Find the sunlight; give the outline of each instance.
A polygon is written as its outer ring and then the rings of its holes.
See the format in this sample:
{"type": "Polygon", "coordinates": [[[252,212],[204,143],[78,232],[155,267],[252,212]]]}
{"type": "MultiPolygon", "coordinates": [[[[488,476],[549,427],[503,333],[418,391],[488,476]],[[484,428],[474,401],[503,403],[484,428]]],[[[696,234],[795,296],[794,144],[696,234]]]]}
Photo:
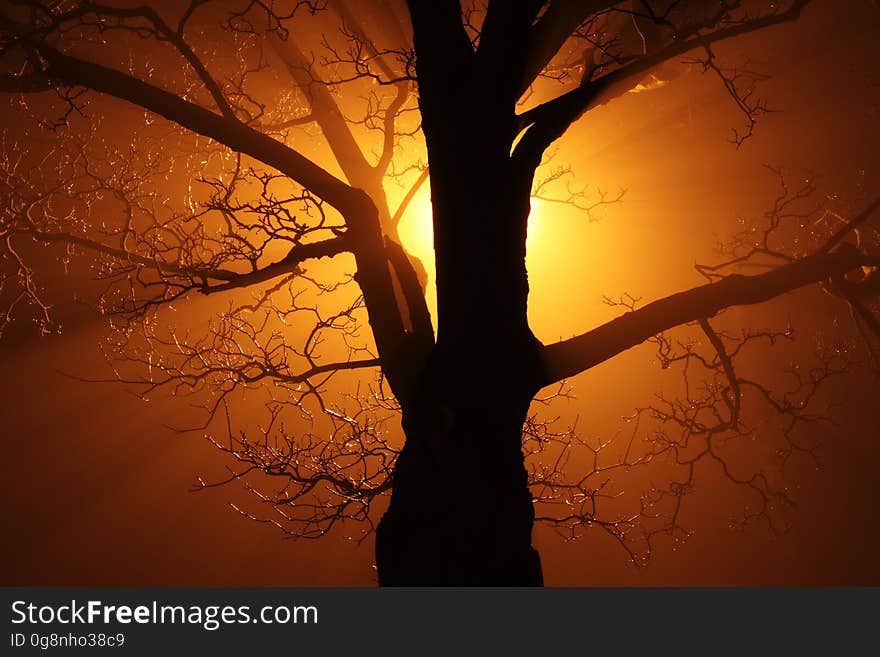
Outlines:
{"type": "Polygon", "coordinates": [[[425,181],[412,199],[401,219],[398,229],[400,238],[407,251],[421,260],[429,270],[429,278],[433,279],[433,269],[434,255],[431,199],[429,182],[425,181]]]}
{"type": "Polygon", "coordinates": [[[535,198],[530,198],[530,212],[528,220],[527,239],[527,250],[532,249],[539,248],[542,232],[542,228],[545,218],[548,213],[548,202],[535,198]]]}
{"type": "MultiPolygon", "coordinates": [[[[435,260],[433,238],[432,210],[429,184],[425,183],[412,199],[401,219],[398,229],[399,236],[405,249],[420,260],[427,270],[428,276],[426,299],[436,329],[437,315],[435,279],[435,260]]],[[[546,232],[545,225],[552,212],[560,213],[558,208],[551,208],[551,203],[532,197],[528,228],[527,251],[527,265],[530,271],[530,277],[542,281],[542,289],[548,267],[555,275],[561,263],[567,262],[564,257],[560,258],[559,240],[553,240],[553,231],[546,232]]],[[[545,288],[552,291],[554,286],[550,285],[545,288]]],[[[543,308],[544,304],[539,303],[536,307],[543,308]]],[[[550,299],[555,299],[555,295],[550,294],[550,299]]]]}
{"type": "MultiPolygon", "coordinates": [[[[429,271],[433,272],[434,254],[432,212],[429,183],[425,182],[413,198],[401,219],[398,229],[400,238],[406,250],[424,262],[429,271]]],[[[533,198],[530,200],[531,210],[528,228],[528,248],[537,248],[541,237],[541,227],[544,217],[548,210],[548,202],[533,198]]]]}

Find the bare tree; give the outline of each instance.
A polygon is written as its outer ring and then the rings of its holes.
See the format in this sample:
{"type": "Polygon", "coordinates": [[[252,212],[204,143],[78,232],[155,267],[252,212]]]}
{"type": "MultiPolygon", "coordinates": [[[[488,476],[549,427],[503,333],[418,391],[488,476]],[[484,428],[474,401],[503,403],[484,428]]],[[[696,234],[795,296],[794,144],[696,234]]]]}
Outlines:
{"type": "Polygon", "coordinates": [[[342,521],[363,520],[371,532],[380,500],[391,499],[374,533],[381,584],[541,584],[540,560],[531,545],[535,515],[574,534],[583,526],[602,526],[638,560],[646,558],[657,535],[678,535],[677,509],[700,459],[714,459],[762,501],[746,515],[763,515],[784,495],[760,472],[744,478],[728,467],[720,444],[751,432],[751,405],[762,405],[782,418],[783,451],[806,450],[795,430],[818,417],[811,406],[821,382],[852,369],[855,351],[830,347],[782,394],[739,373],[735,359],[756,344],[787,340],[789,331],[721,330],[715,317],[727,307],[762,303],[801,287],[818,284],[851,310],[868,343],[876,339],[880,258],[873,219],[879,200],[851,218],[811,203],[810,188],[783,191],[763,224],[737,235],[718,263],[699,267],[706,284],[642,305],[632,296],[609,302],[625,310],[618,318],[557,344],[540,344],[527,319],[526,235],[532,195],[574,204],[587,211],[618,199],[562,185],[571,172],[548,164],[548,149],[593,108],[675,77],[680,59],[717,75],[746,122],[731,140],[741,145],[770,107],[757,94],[762,75],[719,62],[713,45],[796,20],[810,2],[514,0],[465,3],[448,0],[317,1],[192,0],[188,3],[7,0],[0,5],[0,88],[14,99],[23,126],[8,130],[1,163],[4,323],[29,312],[45,331],[53,328],[51,305],[40,283],[39,248],[60,247],[61,258],[89,262],[102,283],[98,302],[115,329],[103,346],[119,380],[137,385],[145,396],[163,390],[193,398],[206,410],[202,427],[231,460],[228,481],[242,480],[272,512],[241,512],[301,537],[320,537],[342,521]],[[565,380],[646,341],[655,342],[662,366],[683,368],[686,401],[663,399],[636,412],[628,441],[592,443],[528,410],[542,389],[554,390],[539,403],[567,394],[565,380]],[[426,268],[401,245],[397,226],[417,189],[430,179],[436,261],[437,335],[425,300],[426,268]],[[616,508],[609,481],[664,458],[685,473],[647,492],[629,509],[616,508]],[[574,451],[589,456],[584,473],[567,464],[574,451]],[[643,421],[655,423],[646,443],[634,446],[643,421]]]}

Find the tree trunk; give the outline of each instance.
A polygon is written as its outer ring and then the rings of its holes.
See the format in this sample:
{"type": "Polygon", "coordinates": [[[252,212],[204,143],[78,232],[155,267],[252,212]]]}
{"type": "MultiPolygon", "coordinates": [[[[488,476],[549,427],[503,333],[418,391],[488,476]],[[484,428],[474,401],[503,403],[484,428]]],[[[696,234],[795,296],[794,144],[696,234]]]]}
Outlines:
{"type": "Polygon", "coordinates": [[[544,380],[539,344],[529,328],[527,318],[528,283],[525,263],[526,235],[533,170],[520,169],[509,156],[517,125],[515,106],[518,80],[502,75],[489,78],[477,72],[478,63],[455,3],[408,3],[413,20],[420,108],[430,170],[436,271],[438,326],[436,344],[402,409],[406,443],[397,463],[390,506],[377,530],[377,561],[380,585],[542,585],[539,554],[530,546],[534,512],[522,455],[522,430],[531,400],[544,380]]]}
{"type": "MultiPolygon", "coordinates": [[[[529,210],[527,185],[514,195],[510,181],[483,178],[484,185],[475,190],[466,170],[451,178],[432,174],[439,315],[437,342],[402,414],[406,443],[397,463],[390,507],[377,530],[377,561],[380,585],[494,585],[541,586],[542,578],[539,556],[530,544],[534,514],[522,452],[522,429],[530,403],[542,380],[540,345],[528,327],[526,309],[528,287],[525,266],[525,228],[529,210]]],[[[491,171],[505,171],[501,163],[491,171]]]]}
{"type": "Polygon", "coordinates": [[[455,364],[462,354],[445,354],[436,350],[421,378],[419,392],[402,419],[407,441],[397,463],[391,505],[378,527],[376,553],[380,585],[463,586],[493,585],[542,586],[542,574],[538,553],[530,546],[534,512],[521,447],[523,425],[534,390],[513,364],[488,361],[479,374],[467,375],[455,364]]]}

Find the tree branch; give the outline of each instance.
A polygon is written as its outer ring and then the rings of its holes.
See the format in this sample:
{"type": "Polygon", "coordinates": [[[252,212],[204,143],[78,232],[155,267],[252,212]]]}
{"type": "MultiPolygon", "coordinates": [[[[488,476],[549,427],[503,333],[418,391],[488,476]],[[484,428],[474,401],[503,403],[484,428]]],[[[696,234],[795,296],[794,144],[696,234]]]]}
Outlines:
{"type": "Polygon", "coordinates": [[[715,282],[672,295],[625,314],[579,336],[545,347],[544,356],[546,375],[545,385],[573,376],[597,365],[665,330],[690,322],[711,317],[726,307],[761,303],[804,286],[842,275],[859,267],[880,265],[880,256],[865,255],[854,249],[845,249],[831,253],[817,253],[765,273],[756,275],[732,275],[715,282]]]}
{"type": "Polygon", "coordinates": [[[363,186],[362,180],[370,176],[371,168],[356,141],[335,100],[326,85],[315,76],[309,61],[292,39],[286,41],[274,40],[271,44],[284,63],[291,76],[307,99],[312,110],[311,115],[314,121],[318,124],[343,172],[350,183],[356,186],[363,186]]]}
{"type": "Polygon", "coordinates": [[[701,35],[699,27],[691,28],[689,38],[676,39],[653,54],[629,58],[623,65],[600,77],[593,79],[586,79],[575,89],[520,114],[519,131],[527,130],[514,151],[514,156],[528,166],[539,164],[541,155],[551,143],[563,135],[572,124],[591,108],[606,103],[628,91],[636,81],[658,65],[696,48],[707,47],[714,43],[797,19],[804,8],[812,0],[795,0],[787,10],[753,19],[746,19],[701,35]]]}
{"type": "Polygon", "coordinates": [[[387,238],[386,245],[389,261],[394,269],[400,284],[413,334],[422,346],[423,355],[426,356],[434,341],[433,327],[420,280],[410,261],[408,255],[401,245],[387,238]]]}
{"type": "Polygon", "coordinates": [[[14,229],[10,234],[30,237],[45,244],[58,243],[72,245],[107,255],[119,260],[154,269],[160,273],[171,274],[207,279],[230,281],[240,275],[231,270],[212,268],[199,269],[198,267],[183,265],[177,263],[165,262],[123,249],[112,247],[95,240],[76,235],[60,232],[49,232],[32,229],[14,229]]]}
{"type": "Polygon", "coordinates": [[[425,167],[416,180],[407,191],[391,219],[391,226],[396,230],[409,205],[412,201],[418,191],[424,183],[429,178],[429,168],[425,167]]]}
{"type": "Polygon", "coordinates": [[[613,6],[618,0],[553,0],[533,28],[528,39],[527,56],[518,93],[522,95],[562,47],[578,26],[582,24],[589,16],[613,6]]]}
{"type": "MultiPolygon", "coordinates": [[[[225,97],[219,85],[184,38],[182,29],[185,25],[185,20],[181,22],[180,29],[174,30],[163,20],[153,7],[147,6],[140,6],[128,8],[114,7],[97,3],[86,3],[81,7],[68,13],[63,14],[61,18],[65,21],[71,20],[92,13],[98,16],[107,16],[120,19],[133,18],[141,18],[152,24],[158,38],[166,40],[172,44],[193,69],[208,91],[221,113],[228,118],[234,118],[235,114],[225,97]]],[[[188,14],[192,14],[192,5],[188,14]]]]}
{"type": "Polygon", "coordinates": [[[34,48],[47,63],[42,75],[56,86],[83,86],[132,103],[170,120],[184,127],[275,168],[336,208],[345,215],[358,204],[358,192],[301,154],[280,142],[247,126],[236,119],[220,116],[174,94],[114,69],[67,55],[45,44],[34,44],[34,48]]]}
{"type": "Polygon", "coordinates": [[[227,269],[201,268],[195,265],[184,265],[177,263],[165,262],[123,249],[115,248],[94,240],[71,234],[58,232],[47,232],[30,229],[14,230],[13,234],[26,236],[47,244],[56,243],[73,245],[110,256],[116,259],[152,269],[163,275],[171,274],[202,281],[201,293],[208,294],[254,285],[293,272],[299,264],[307,260],[334,256],[350,250],[348,241],[344,236],[327,240],[293,246],[284,258],[251,272],[242,273],[227,269]],[[210,286],[208,280],[226,281],[222,284],[210,286]]]}
{"type": "Polygon", "coordinates": [[[207,294],[255,285],[295,271],[300,264],[307,260],[334,256],[344,252],[352,250],[348,239],[344,236],[326,240],[304,244],[299,244],[291,248],[284,258],[252,272],[237,274],[225,284],[202,288],[202,292],[207,294]]]}

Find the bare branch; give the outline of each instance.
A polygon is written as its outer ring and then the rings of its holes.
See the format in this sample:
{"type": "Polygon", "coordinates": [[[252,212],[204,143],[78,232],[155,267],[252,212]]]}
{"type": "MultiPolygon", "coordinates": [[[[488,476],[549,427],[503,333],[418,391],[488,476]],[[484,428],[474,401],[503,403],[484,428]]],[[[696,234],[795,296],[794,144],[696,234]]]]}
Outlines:
{"type": "Polygon", "coordinates": [[[46,44],[35,44],[35,48],[49,65],[40,74],[55,84],[80,85],[136,104],[194,131],[278,169],[344,213],[351,208],[354,200],[351,188],[299,153],[283,144],[233,119],[219,116],[197,105],[159,88],[113,69],[66,55],[46,44]]]}
{"type": "Polygon", "coordinates": [[[748,276],[732,275],[715,282],[667,297],[624,315],[582,335],[545,347],[544,352],[548,384],[571,376],[594,366],[632,347],[669,328],[692,321],[713,316],[722,309],[730,306],[755,304],[767,301],[787,292],[843,274],[859,267],[880,265],[880,256],[871,256],[848,250],[839,252],[815,254],[762,274],[748,276]]]}
{"type": "Polygon", "coordinates": [[[728,8],[724,5],[715,13],[695,25],[689,26],[679,35],[654,53],[630,55],[624,58],[614,57],[609,72],[602,73],[587,67],[583,81],[574,89],[521,114],[516,134],[526,131],[514,150],[514,157],[533,169],[540,161],[541,155],[548,146],[566,132],[570,125],[591,108],[603,104],[627,91],[643,76],[662,63],[696,48],[705,48],[712,44],[797,19],[810,0],[795,0],[784,11],[775,11],[761,17],[738,20],[728,19],[728,24],[716,28],[717,24],[728,17],[728,8]]]}

